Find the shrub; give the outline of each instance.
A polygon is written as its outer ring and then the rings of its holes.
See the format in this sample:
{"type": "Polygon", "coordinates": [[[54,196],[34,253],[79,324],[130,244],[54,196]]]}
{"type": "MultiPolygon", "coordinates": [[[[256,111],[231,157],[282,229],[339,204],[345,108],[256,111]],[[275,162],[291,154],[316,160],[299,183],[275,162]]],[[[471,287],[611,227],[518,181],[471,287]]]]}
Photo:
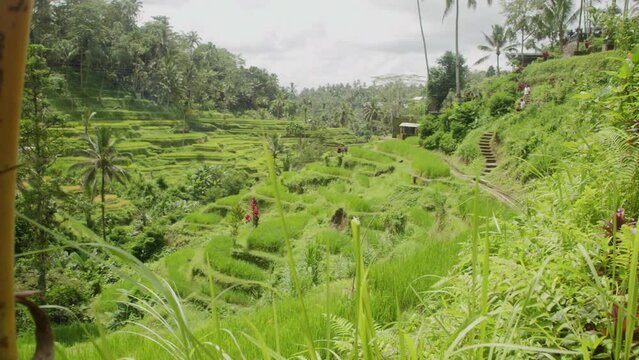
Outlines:
{"type": "Polygon", "coordinates": [[[87,308],[87,304],[91,295],[90,287],[90,283],[77,278],[77,276],[74,272],[65,270],[57,274],[49,274],[49,283],[51,284],[47,291],[47,303],[64,306],[72,312],[58,310],[50,312],[49,316],[51,320],[56,323],[68,323],[78,319],[75,317],[84,318],[87,308]]]}
{"type": "Polygon", "coordinates": [[[397,211],[392,211],[384,214],[384,222],[385,230],[393,234],[399,234],[403,233],[406,227],[407,220],[407,216],[401,212],[397,211]]]}
{"type": "Polygon", "coordinates": [[[432,135],[437,131],[438,127],[438,121],[437,117],[433,116],[428,116],[425,120],[421,122],[421,124],[419,128],[420,134],[420,138],[422,138],[423,139],[432,135]]]}
{"type": "Polygon", "coordinates": [[[190,190],[191,196],[196,200],[204,200],[213,201],[218,198],[238,193],[247,184],[247,175],[245,172],[221,166],[203,165],[192,174],[189,179],[191,185],[190,190]]]}
{"type": "Polygon", "coordinates": [[[448,121],[452,124],[453,123],[457,123],[469,126],[474,123],[477,119],[478,115],[478,110],[479,104],[475,101],[469,101],[463,103],[454,105],[454,106],[446,111],[443,116],[448,117],[448,121]]]}
{"type": "Polygon", "coordinates": [[[442,130],[439,130],[434,133],[430,135],[423,140],[423,146],[427,149],[438,149],[441,137],[446,133],[442,130]]]}
{"type": "Polygon", "coordinates": [[[516,99],[512,96],[506,93],[502,92],[498,92],[489,98],[488,103],[488,107],[491,115],[496,117],[504,115],[512,110],[516,99]]]}
{"type": "Polygon", "coordinates": [[[143,234],[138,237],[138,241],[131,247],[131,253],[143,262],[151,259],[155,255],[161,251],[165,245],[165,239],[164,237],[165,229],[158,226],[152,226],[147,228],[143,234]]]}
{"type": "Polygon", "coordinates": [[[453,137],[453,134],[449,132],[450,133],[443,133],[440,138],[439,141],[439,148],[446,153],[449,154],[453,153],[456,149],[457,145],[457,143],[453,137]]]}

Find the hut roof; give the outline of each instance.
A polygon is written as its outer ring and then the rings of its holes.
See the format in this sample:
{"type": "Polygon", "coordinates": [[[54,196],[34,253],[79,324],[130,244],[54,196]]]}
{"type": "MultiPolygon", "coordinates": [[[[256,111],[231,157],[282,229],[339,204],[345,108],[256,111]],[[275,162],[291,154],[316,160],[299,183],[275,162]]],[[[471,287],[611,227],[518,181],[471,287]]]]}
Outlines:
{"type": "Polygon", "coordinates": [[[404,122],[399,125],[401,127],[415,128],[419,127],[419,124],[416,123],[404,122]]]}

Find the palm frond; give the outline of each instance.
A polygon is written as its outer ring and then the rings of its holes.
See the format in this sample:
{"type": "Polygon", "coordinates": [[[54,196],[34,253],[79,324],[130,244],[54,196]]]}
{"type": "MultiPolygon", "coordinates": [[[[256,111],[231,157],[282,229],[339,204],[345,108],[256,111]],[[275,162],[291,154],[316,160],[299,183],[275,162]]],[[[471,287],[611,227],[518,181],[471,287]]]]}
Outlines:
{"type": "Polygon", "coordinates": [[[455,3],[455,0],[446,0],[446,4],[444,13],[442,17],[442,21],[449,13],[455,3]]]}
{"type": "Polygon", "coordinates": [[[475,65],[476,65],[480,64],[484,62],[490,58],[491,54],[487,55],[477,60],[474,64],[475,65]]]}

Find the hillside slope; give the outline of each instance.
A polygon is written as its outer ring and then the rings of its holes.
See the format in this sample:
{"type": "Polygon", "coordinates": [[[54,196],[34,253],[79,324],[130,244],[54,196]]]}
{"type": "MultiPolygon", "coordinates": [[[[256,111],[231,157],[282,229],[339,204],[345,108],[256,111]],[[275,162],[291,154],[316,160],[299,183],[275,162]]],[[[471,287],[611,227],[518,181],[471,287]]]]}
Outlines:
{"type": "MultiPolygon", "coordinates": [[[[495,225],[493,229],[480,231],[478,239],[482,246],[465,248],[460,262],[448,278],[442,280],[424,300],[423,310],[415,314],[418,324],[415,328],[426,354],[469,358],[480,349],[502,358],[537,358],[541,355],[566,358],[619,358],[623,346],[636,357],[636,350],[611,314],[617,309],[635,312],[632,301],[634,287],[629,254],[633,244],[639,241],[626,224],[638,215],[637,192],[637,152],[633,128],[637,114],[635,104],[637,97],[637,54],[626,57],[612,51],[581,57],[554,60],[531,65],[522,72],[484,81],[475,88],[478,98],[460,105],[459,109],[472,109],[478,118],[457,148],[453,158],[470,174],[478,173],[485,165],[479,146],[482,134],[495,131],[498,141],[496,147],[498,168],[485,176],[485,180],[518,196],[526,205],[525,212],[514,221],[505,221],[497,217],[478,220],[495,225]],[[531,96],[523,110],[515,112],[515,104],[523,95],[521,88],[525,83],[531,86],[531,96]]],[[[424,144],[433,144],[425,137],[424,144]]]]}

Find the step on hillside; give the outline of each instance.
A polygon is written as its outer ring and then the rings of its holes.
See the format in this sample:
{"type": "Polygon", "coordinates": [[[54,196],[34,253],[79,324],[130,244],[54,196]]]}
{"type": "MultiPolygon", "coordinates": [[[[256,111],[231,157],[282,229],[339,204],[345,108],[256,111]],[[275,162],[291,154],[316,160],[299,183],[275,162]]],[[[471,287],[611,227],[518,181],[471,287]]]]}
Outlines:
{"type": "Polygon", "coordinates": [[[481,154],[485,159],[485,164],[481,174],[483,176],[487,175],[493,171],[497,166],[497,160],[492,145],[494,139],[495,133],[493,132],[484,132],[480,138],[479,145],[481,154]]]}

